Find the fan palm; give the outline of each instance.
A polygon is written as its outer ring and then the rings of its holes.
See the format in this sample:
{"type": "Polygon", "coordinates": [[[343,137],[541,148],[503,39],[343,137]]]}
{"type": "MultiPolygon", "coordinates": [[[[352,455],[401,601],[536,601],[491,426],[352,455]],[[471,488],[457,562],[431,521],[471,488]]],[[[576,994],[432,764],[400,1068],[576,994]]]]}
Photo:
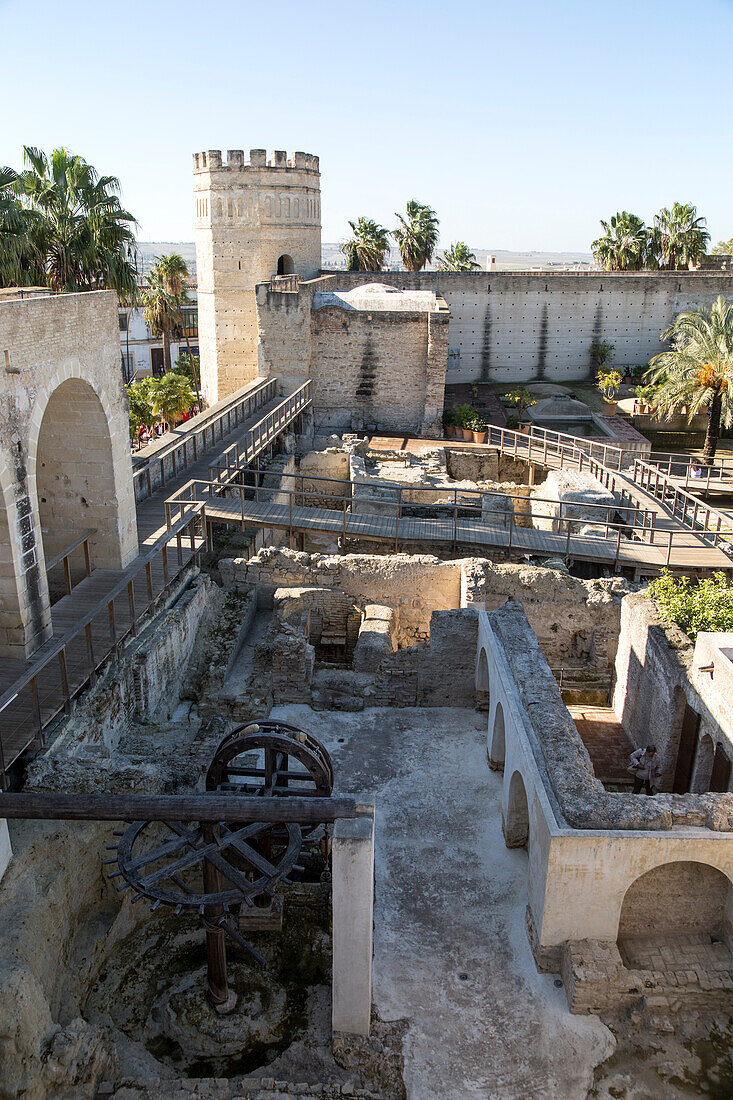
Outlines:
{"type": "Polygon", "coordinates": [[[407,203],[406,217],[396,213],[400,226],[391,232],[398,245],[406,271],[418,271],[431,261],[438,241],[438,218],[433,209],[413,199],[407,203]]]}
{"type": "Polygon", "coordinates": [[[721,424],[729,426],[733,420],[733,402],[730,397],[733,380],[733,308],[720,295],[711,308],[682,312],[662,334],[662,338],[671,340],[671,349],[653,357],[645,377],[647,383],[658,384],[653,401],[655,410],[668,418],[684,407],[690,418],[708,408],[708,423],[703,454],[704,461],[711,461],[715,455],[721,424]]]}
{"type": "Polygon", "coordinates": [[[17,173],[9,167],[0,167],[0,286],[23,286],[43,284],[45,280],[41,252],[38,247],[38,219],[34,212],[23,206],[19,198],[20,182],[17,173]]]}
{"type": "MultiPolygon", "coordinates": [[[[160,272],[163,282],[175,304],[177,312],[177,325],[182,331],[185,339],[189,361],[194,359],[183,313],[183,306],[188,304],[189,300],[186,290],[186,280],[190,278],[187,264],[179,254],[174,253],[158,258],[155,266],[160,272]]],[[[197,403],[201,409],[200,395],[197,376],[194,372],[193,378],[196,389],[197,403]]]]}
{"type": "Polygon", "coordinates": [[[601,220],[605,234],[592,243],[593,254],[604,270],[610,271],[639,270],[644,267],[647,259],[649,240],[648,231],[642,219],[626,211],[621,211],[612,216],[609,222],[601,220]]]}
{"type": "Polygon", "coordinates": [[[178,330],[179,310],[162,270],[157,264],[149,272],[146,285],[142,288],[141,297],[144,318],[151,328],[154,335],[162,338],[163,346],[164,373],[171,371],[171,354],[170,347],[172,335],[178,330]]]}
{"type": "Polygon", "coordinates": [[[347,259],[347,270],[378,271],[384,268],[389,249],[389,231],[371,219],[359,217],[357,222],[349,221],[353,236],[341,245],[341,250],[347,259]]]}
{"type": "Polygon", "coordinates": [[[664,207],[654,219],[654,237],[658,248],[660,267],[667,270],[675,270],[697,264],[706,253],[707,246],[711,237],[705,226],[705,219],[697,216],[696,207],[692,204],[674,203],[671,209],[664,207]]]}
{"type": "Polygon", "coordinates": [[[443,252],[437,263],[439,270],[465,272],[479,269],[480,265],[476,261],[475,255],[464,242],[458,241],[443,252]]]}
{"type": "Polygon", "coordinates": [[[134,218],[120,204],[118,195],[120,184],[116,177],[99,175],[84,159],[61,148],[53,151],[50,161],[40,149],[24,147],[26,168],[18,179],[26,206],[38,217],[37,246],[42,252],[47,283],[55,290],[72,291],[109,288],[124,294],[134,293],[137,277],[135,258],[134,218]]]}

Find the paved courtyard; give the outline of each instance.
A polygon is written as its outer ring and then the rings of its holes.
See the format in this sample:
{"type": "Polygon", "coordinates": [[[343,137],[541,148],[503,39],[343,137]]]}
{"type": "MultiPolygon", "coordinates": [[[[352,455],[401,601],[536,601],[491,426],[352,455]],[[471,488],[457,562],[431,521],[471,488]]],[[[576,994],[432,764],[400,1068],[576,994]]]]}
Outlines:
{"type": "Polygon", "coordinates": [[[510,1100],[533,1097],[586,1100],[595,1065],[614,1049],[610,1032],[595,1018],[570,1016],[563,989],[555,986],[555,976],[537,974],[525,931],[527,856],[523,850],[507,851],[502,838],[499,809],[500,779],[486,765],[485,717],[467,709],[369,709],[359,713],[315,712],[305,705],[277,707],[272,714],[307,728],[325,742],[334,759],[338,792],[375,796],[377,807],[374,1002],[382,1018],[409,1020],[405,1046],[405,1078],[409,1100],[510,1100]]]}

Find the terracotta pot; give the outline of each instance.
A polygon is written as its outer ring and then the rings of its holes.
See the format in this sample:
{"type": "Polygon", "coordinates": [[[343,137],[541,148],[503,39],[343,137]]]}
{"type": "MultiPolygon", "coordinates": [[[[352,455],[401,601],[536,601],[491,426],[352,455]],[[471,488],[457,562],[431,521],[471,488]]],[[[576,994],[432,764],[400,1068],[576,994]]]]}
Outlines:
{"type": "Polygon", "coordinates": [[[452,425],[446,425],[444,428],[444,438],[453,438],[455,431],[455,427],[452,425]]]}
{"type": "Polygon", "coordinates": [[[607,401],[605,398],[603,401],[603,415],[610,417],[616,415],[617,405],[617,401],[607,401]]]}
{"type": "Polygon", "coordinates": [[[478,432],[480,431],[472,431],[473,442],[482,444],[485,443],[487,434],[486,431],[478,432]]]}
{"type": "Polygon", "coordinates": [[[470,429],[462,428],[461,430],[463,441],[473,441],[473,433],[470,429]]]}

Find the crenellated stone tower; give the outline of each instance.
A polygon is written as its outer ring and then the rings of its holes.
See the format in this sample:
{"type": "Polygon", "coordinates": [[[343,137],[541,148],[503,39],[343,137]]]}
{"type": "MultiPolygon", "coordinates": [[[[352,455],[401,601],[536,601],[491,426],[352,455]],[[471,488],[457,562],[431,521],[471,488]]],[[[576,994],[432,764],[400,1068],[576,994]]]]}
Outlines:
{"type": "Polygon", "coordinates": [[[321,265],[321,225],[319,157],[307,153],[276,151],[268,158],[265,149],[251,149],[247,164],[242,150],[229,150],[224,164],[219,149],[194,154],[193,162],[198,294],[199,341],[203,390],[209,405],[222,399],[258,375],[258,336],[255,286],[275,275],[298,274],[309,279],[317,274],[321,265]]]}

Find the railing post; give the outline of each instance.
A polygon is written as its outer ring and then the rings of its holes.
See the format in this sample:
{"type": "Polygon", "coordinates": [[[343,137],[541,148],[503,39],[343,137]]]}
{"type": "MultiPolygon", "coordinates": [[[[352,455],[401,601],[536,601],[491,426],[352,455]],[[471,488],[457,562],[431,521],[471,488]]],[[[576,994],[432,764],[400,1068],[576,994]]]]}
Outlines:
{"type": "Polygon", "coordinates": [[[110,635],[112,646],[116,644],[117,637],[116,634],[116,624],[115,617],[114,598],[108,602],[108,614],[110,635]]]}
{"type": "Polygon", "coordinates": [[[672,549],[673,536],[673,532],[674,531],[670,530],[669,535],[666,560],[666,565],[669,566],[670,565],[672,549]]]}
{"type": "Polygon", "coordinates": [[[71,570],[70,569],[69,555],[68,554],[63,557],[63,563],[65,582],[66,590],[67,594],[71,594],[72,590],[71,570]]]}
{"type": "Polygon", "coordinates": [[[44,744],[42,717],[36,676],[33,676],[29,682],[29,686],[33,707],[34,716],[37,728],[37,739],[39,748],[43,748],[44,744]]]}
{"type": "Polygon", "coordinates": [[[129,580],[127,585],[129,610],[131,622],[131,632],[134,637],[137,632],[135,608],[135,600],[133,579],[129,580]]]}
{"type": "Polygon", "coordinates": [[[620,551],[621,537],[621,530],[620,525],[617,532],[616,551],[614,565],[614,572],[618,572],[620,551]]]}
{"type": "Polygon", "coordinates": [[[58,652],[62,692],[64,699],[64,708],[67,715],[71,714],[71,701],[69,689],[65,646],[63,647],[58,652]]]}
{"type": "Polygon", "coordinates": [[[152,565],[148,560],[145,565],[146,578],[148,599],[152,604],[153,596],[152,567],[152,565]]]}
{"type": "Polygon", "coordinates": [[[94,685],[96,681],[96,667],[94,655],[91,628],[91,623],[87,623],[85,627],[85,634],[90,673],[89,678],[90,686],[94,685]]]}

